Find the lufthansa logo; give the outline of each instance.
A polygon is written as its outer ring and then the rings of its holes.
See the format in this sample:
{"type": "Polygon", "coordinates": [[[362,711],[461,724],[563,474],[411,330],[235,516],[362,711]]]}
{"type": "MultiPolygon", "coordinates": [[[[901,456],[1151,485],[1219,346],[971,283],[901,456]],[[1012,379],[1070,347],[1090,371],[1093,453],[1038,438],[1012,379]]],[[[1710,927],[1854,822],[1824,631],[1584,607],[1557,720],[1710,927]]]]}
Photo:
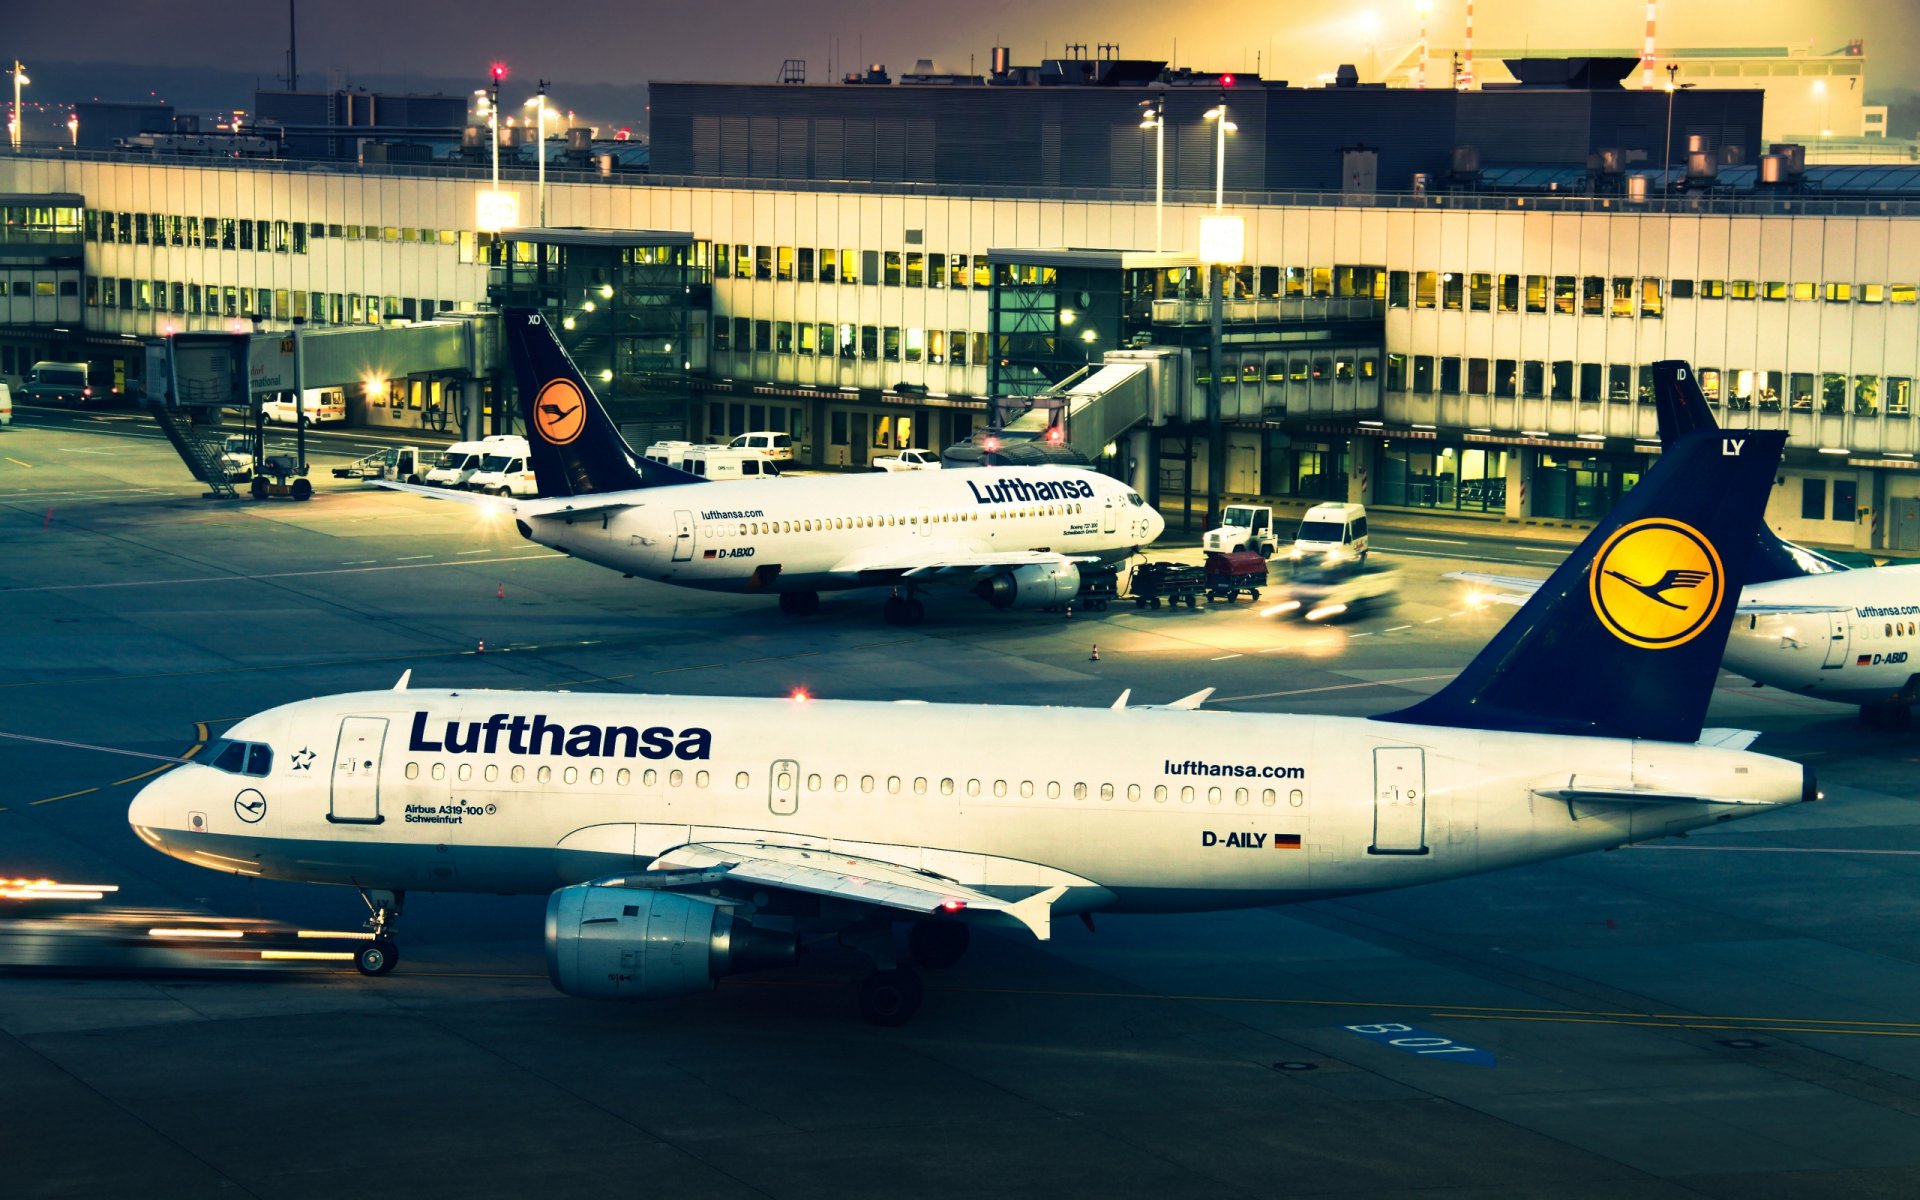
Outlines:
{"type": "Polygon", "coordinates": [[[550,381],[541,388],[534,405],[535,427],[545,440],[556,446],[569,444],[579,437],[584,428],[586,407],[581,391],[570,380],[562,378],[550,381]]]}
{"type": "Polygon", "coordinates": [[[1725,597],[1725,574],[1715,548],[1698,531],[1679,521],[1657,518],[1632,522],[1619,529],[1604,543],[1595,559],[1589,582],[1590,599],[1596,615],[1610,632],[1628,644],[1647,649],[1663,649],[1685,644],[1710,624],[1725,597]]]}
{"type": "Polygon", "coordinates": [[[266,801],[262,793],[255,789],[249,788],[243,790],[236,795],[234,802],[235,815],[242,821],[250,824],[259,822],[264,816],[266,811],[266,801]]]}

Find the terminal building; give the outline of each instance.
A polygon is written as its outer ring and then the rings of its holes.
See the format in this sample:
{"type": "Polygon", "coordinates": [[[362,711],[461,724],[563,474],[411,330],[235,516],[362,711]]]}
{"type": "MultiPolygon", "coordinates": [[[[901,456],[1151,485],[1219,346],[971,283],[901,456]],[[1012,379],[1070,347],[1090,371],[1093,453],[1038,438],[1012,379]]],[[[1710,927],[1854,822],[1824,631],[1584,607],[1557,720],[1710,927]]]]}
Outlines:
{"type": "MultiPolygon", "coordinates": [[[[543,228],[482,228],[487,172],[464,165],[348,168],[35,150],[0,160],[8,314],[0,332],[0,371],[15,380],[38,358],[86,357],[122,392],[140,391],[144,340],[180,330],[413,323],[532,296],[556,316],[634,437],[723,438],[755,428],[791,431],[812,465],[856,468],[889,449],[942,446],[1033,412],[1075,411],[1066,432],[1092,461],[1170,503],[1206,487],[1205,397],[1214,380],[1199,224],[1214,211],[1215,126],[1203,113],[1223,101],[1238,131],[1226,138],[1224,210],[1245,219],[1244,252],[1225,272],[1220,387],[1228,494],[1340,500],[1522,520],[1593,520],[1633,483],[1656,447],[1646,365],[1669,356],[1690,359],[1729,428],[1789,428],[1791,450],[1768,516],[1787,535],[1828,545],[1920,550],[1920,486],[1912,391],[1920,360],[1920,172],[1899,166],[1818,167],[1761,143],[1760,92],[1702,87],[1652,96],[1566,71],[1556,85],[1479,93],[1282,84],[1071,61],[922,84],[656,85],[652,174],[549,171],[543,228]],[[1165,205],[1155,204],[1155,132],[1139,128],[1143,101],[1165,110],[1165,205]],[[1118,398],[1102,406],[1061,397],[1102,387],[1118,398]]],[[[430,372],[348,390],[356,420],[406,427],[453,388],[430,372]]],[[[525,226],[543,206],[530,170],[504,173],[525,226]]],[[[495,424],[512,419],[496,384],[477,391],[495,424]]]]}

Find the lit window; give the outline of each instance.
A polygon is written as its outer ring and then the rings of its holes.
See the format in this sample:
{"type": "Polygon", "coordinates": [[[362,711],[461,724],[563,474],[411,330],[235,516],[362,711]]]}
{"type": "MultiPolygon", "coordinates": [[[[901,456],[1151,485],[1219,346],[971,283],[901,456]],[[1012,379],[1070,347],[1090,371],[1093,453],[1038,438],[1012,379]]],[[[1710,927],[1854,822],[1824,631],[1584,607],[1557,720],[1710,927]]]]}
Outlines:
{"type": "MultiPolygon", "coordinates": [[[[743,771],[736,773],[735,782],[736,789],[745,790],[749,787],[750,778],[748,772],[743,771]]],[[[844,775],[840,779],[844,785],[844,775]]]]}
{"type": "Polygon", "coordinates": [[[1156,803],[1164,803],[1168,798],[1168,789],[1166,785],[1157,785],[1154,790],[1154,799],[1156,803]]]}
{"type": "Polygon", "coordinates": [[[631,771],[625,768],[621,768],[616,772],[615,781],[618,786],[625,787],[629,785],[631,781],[631,771]]]}
{"type": "Polygon", "coordinates": [[[484,768],[483,777],[487,782],[492,782],[496,781],[498,777],[499,769],[497,765],[489,764],[484,768]]]}
{"type": "Polygon", "coordinates": [[[596,767],[590,770],[589,775],[589,782],[596,786],[603,784],[605,776],[604,768],[596,767]]]}
{"type": "Polygon", "coordinates": [[[993,786],[993,795],[996,797],[1005,797],[1007,794],[1007,784],[1005,780],[995,780],[993,786]]]}
{"type": "Polygon", "coordinates": [[[410,780],[417,779],[419,772],[419,766],[417,762],[408,762],[405,766],[404,774],[406,778],[410,780]]]}
{"type": "Polygon", "coordinates": [[[472,773],[472,768],[471,764],[461,763],[457,769],[457,780],[464,782],[470,780],[472,773]]]}
{"type": "Polygon", "coordinates": [[[445,778],[446,771],[445,764],[437,762],[432,765],[430,773],[433,780],[441,780],[445,778]]]}
{"type": "Polygon", "coordinates": [[[1212,787],[1208,789],[1207,799],[1210,804],[1219,804],[1223,797],[1222,789],[1218,787],[1212,787]]]}
{"type": "Polygon", "coordinates": [[[578,769],[572,766],[569,766],[564,769],[562,776],[563,783],[568,784],[573,784],[577,781],[578,775],[578,769]]]}
{"type": "Polygon", "coordinates": [[[550,782],[552,774],[552,770],[550,766],[542,766],[537,769],[536,778],[539,783],[546,783],[550,782]]]}

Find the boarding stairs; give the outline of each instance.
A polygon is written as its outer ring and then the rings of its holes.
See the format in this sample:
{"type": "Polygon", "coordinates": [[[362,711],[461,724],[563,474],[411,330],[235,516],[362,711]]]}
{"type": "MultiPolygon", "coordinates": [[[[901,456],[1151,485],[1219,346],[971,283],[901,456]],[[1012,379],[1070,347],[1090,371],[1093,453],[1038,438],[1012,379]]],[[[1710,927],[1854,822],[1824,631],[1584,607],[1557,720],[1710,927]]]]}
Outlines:
{"type": "Polygon", "coordinates": [[[190,419],[192,410],[153,404],[149,409],[160,427],[195,477],[210,487],[206,499],[237,499],[240,495],[228,475],[221,458],[222,439],[209,439],[197,435],[190,419]]]}

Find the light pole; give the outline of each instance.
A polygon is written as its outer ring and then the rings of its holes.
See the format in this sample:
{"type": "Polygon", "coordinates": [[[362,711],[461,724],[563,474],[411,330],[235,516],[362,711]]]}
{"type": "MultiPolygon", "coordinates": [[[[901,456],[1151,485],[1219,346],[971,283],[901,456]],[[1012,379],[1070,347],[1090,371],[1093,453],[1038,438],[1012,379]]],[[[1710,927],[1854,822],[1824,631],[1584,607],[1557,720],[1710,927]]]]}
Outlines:
{"type": "Polygon", "coordinates": [[[527,101],[523,107],[534,108],[536,112],[537,129],[536,142],[538,213],[539,225],[544,228],[546,224],[546,206],[545,175],[546,171],[545,120],[552,112],[546,103],[547,91],[551,81],[539,80],[536,96],[527,101]]]}
{"type": "Polygon", "coordinates": [[[1163,215],[1164,193],[1164,163],[1165,99],[1163,94],[1151,100],[1139,102],[1144,111],[1140,128],[1155,131],[1155,202],[1156,252],[1164,251],[1164,224],[1163,215]]]}
{"type": "Polygon", "coordinates": [[[23,64],[17,58],[12,64],[13,88],[13,102],[9,125],[11,148],[16,153],[20,152],[22,144],[22,88],[32,83],[25,73],[23,64]]]}
{"type": "Polygon", "coordinates": [[[1223,93],[1219,103],[1204,114],[1204,119],[1216,123],[1216,161],[1215,216],[1202,220],[1200,258],[1209,265],[1210,307],[1210,366],[1207,405],[1209,455],[1207,529],[1217,528],[1225,467],[1221,409],[1222,401],[1224,278],[1225,265],[1238,263],[1243,255],[1244,225],[1239,219],[1220,216],[1223,209],[1226,135],[1238,128],[1229,118],[1223,93]]]}
{"type": "Polygon", "coordinates": [[[1237,131],[1237,126],[1228,118],[1224,95],[1219,103],[1204,114],[1204,119],[1216,123],[1217,130],[1216,145],[1216,182],[1214,207],[1217,213],[1223,208],[1224,176],[1224,167],[1226,147],[1226,134],[1237,131]]]}
{"type": "Polygon", "coordinates": [[[491,185],[496,196],[499,191],[499,144],[500,138],[499,97],[500,87],[507,74],[507,68],[504,63],[495,62],[491,67],[491,83],[489,89],[490,139],[492,144],[491,173],[491,185]]]}
{"type": "Polygon", "coordinates": [[[1675,77],[1679,68],[1677,63],[1668,63],[1665,68],[1668,76],[1667,89],[1668,99],[1666,123],[1665,143],[1662,166],[1662,183],[1663,191],[1670,190],[1672,129],[1675,93],[1679,90],[1691,88],[1692,84],[1676,86],[1675,77]]]}

